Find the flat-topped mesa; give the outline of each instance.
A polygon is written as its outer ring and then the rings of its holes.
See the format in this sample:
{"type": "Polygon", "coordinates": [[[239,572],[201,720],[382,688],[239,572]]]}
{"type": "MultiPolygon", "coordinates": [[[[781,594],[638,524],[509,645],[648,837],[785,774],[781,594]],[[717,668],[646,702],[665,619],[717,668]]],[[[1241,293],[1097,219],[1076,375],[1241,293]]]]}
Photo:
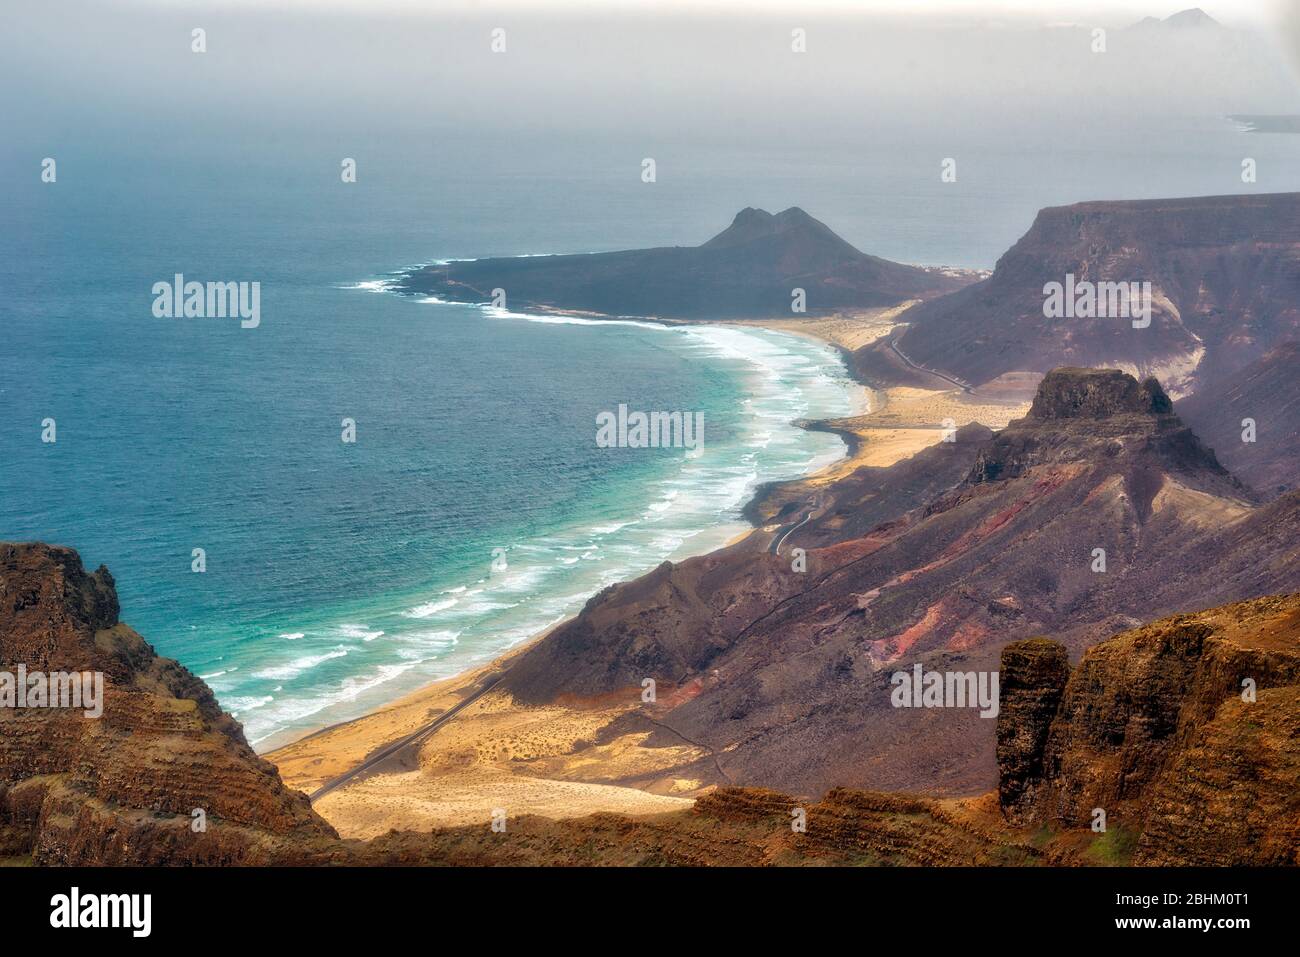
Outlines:
{"type": "Polygon", "coordinates": [[[1027,232],[998,261],[991,278],[909,309],[901,319],[909,325],[896,339],[864,346],[857,359],[860,368],[905,374],[892,351],[896,348],[916,366],[949,374],[977,387],[1012,373],[1045,373],[1058,366],[1119,367],[1142,377],[1155,374],[1175,400],[1211,385],[1236,385],[1236,372],[1282,343],[1300,337],[1300,192],[1084,203],[1040,210],[1027,232]],[[1097,299],[1103,284],[1129,286],[1128,303],[1097,299]],[[1066,290],[1073,303],[1052,303],[1050,289],[1066,290]]]}
{"type": "Polygon", "coordinates": [[[1028,415],[1034,419],[1104,418],[1121,414],[1171,414],[1174,408],[1171,401],[1155,378],[1150,377],[1140,384],[1134,377],[1120,370],[1102,369],[1058,368],[1048,373],[1041,382],[1028,415]]]}
{"type": "Polygon", "coordinates": [[[1178,473],[1201,489],[1233,498],[1249,498],[1251,493],[1226,471],[1212,452],[1174,413],[1173,404],[1157,380],[1151,377],[1140,383],[1130,374],[1114,369],[1061,368],[1050,371],[1040,383],[1028,415],[1007,425],[979,454],[968,479],[970,485],[1016,477],[1039,465],[1077,463],[1095,470],[1136,474],[1178,473]]]}

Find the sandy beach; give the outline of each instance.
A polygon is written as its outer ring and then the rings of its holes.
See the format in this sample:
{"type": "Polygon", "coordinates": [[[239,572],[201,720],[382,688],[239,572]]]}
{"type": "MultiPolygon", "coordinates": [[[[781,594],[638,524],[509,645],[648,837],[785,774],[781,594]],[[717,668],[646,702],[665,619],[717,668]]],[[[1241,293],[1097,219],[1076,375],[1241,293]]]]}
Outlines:
{"type": "MultiPolygon", "coordinates": [[[[355,720],[325,728],[266,754],[289,785],[311,793],[423,729],[460,704],[462,709],[432,731],[314,800],[314,807],[345,836],[369,838],[393,828],[424,828],[492,821],[494,812],[564,818],[604,812],[646,816],[680,809],[714,785],[698,778],[699,769],[712,755],[687,740],[665,745],[662,733],[651,748],[642,745],[656,728],[645,710],[635,704],[584,702],[571,706],[522,707],[503,690],[482,690],[542,634],[485,666],[427,686],[355,720]]],[[[761,489],[750,509],[757,526],[732,541],[773,534],[771,519],[785,502],[809,497],[861,468],[885,468],[941,440],[945,425],[979,422],[997,430],[1027,411],[1027,403],[1003,397],[916,388],[873,389],[863,384],[865,415],[800,424],[841,434],[850,448],[848,456],[805,478],[761,489]]],[[[768,321],[762,325],[815,338],[848,352],[888,334],[910,302],[895,308],[838,316],[768,321]]]]}

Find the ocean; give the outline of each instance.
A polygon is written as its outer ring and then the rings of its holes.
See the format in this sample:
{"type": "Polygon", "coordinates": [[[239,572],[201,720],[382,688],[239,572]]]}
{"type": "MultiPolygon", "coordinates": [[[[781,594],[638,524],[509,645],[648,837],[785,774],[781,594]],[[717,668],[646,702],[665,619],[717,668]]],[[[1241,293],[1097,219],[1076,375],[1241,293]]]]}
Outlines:
{"type": "Polygon", "coordinates": [[[90,569],[104,562],[118,580],[123,621],[206,680],[260,749],[321,725],[353,717],[417,686],[479,664],[576,611],[602,586],[719,545],[744,528],[739,514],[757,483],[807,474],[844,454],[840,438],[796,428],[792,420],[859,412],[861,396],[831,348],[784,332],[717,326],[683,328],[509,315],[397,296],[384,289],[395,270],[442,258],[591,251],[707,240],[743,206],[801,206],[868,252],[904,261],[989,268],[1043,205],[1080,200],[1300,188],[1297,137],[1250,135],[1220,117],[1202,117],[1061,143],[1042,133],[1032,145],[973,144],[962,153],[961,189],[940,185],[935,158],[947,151],[916,140],[887,152],[781,146],[758,158],[723,146],[663,150],[658,183],[642,184],[634,145],[540,139],[525,145],[489,135],[426,142],[398,135],[355,147],[299,137],[229,138],[213,151],[195,134],[146,144],[99,133],[60,140],[57,184],[40,183],[38,160],[12,146],[1,153],[0,232],[0,540],[43,540],[76,547],[90,569]],[[237,320],[155,318],[151,286],[178,273],[195,280],[261,282],[261,326],[242,330],[237,320]],[[596,416],[623,403],[632,409],[703,412],[703,450],[597,448],[596,416]],[[1242,186],[1235,172],[1244,149],[1260,157],[1267,185],[1242,186]],[[341,183],[338,158],[360,152],[357,184],[341,183]],[[56,420],[57,442],[41,442],[44,419],[56,420]],[[343,419],[356,421],[356,442],[342,442],[343,419]],[[203,549],[206,571],[192,572],[194,549],[203,549]]]}
{"type": "Polygon", "coordinates": [[[446,252],[433,237],[389,250],[361,252],[337,239],[345,225],[291,215],[314,204],[277,190],[267,216],[217,188],[193,211],[198,186],[91,183],[70,176],[28,210],[31,246],[6,258],[8,320],[1,396],[10,424],[4,435],[0,522],[4,539],[40,539],[76,547],[89,568],[105,562],[118,580],[123,620],[206,680],[257,745],[357,714],[433,679],[461,672],[578,610],[590,594],[668,559],[709,550],[743,529],[739,513],[758,482],[802,475],[844,454],[838,437],[795,428],[793,419],[855,413],[861,400],[832,349],[805,338],[761,330],[535,318],[422,301],[382,291],[385,275],[423,253],[446,252]],[[244,330],[235,319],[155,319],[150,288],[177,272],[201,281],[258,278],[262,284],[260,326],[244,330]],[[631,409],[702,412],[705,439],[699,448],[598,448],[595,416],[623,404],[631,409]],[[344,417],[356,422],[356,442],[342,442],[344,417]],[[56,442],[40,441],[46,418],[55,419],[56,442]],[[192,571],[195,548],[203,548],[205,570],[192,571]]]}

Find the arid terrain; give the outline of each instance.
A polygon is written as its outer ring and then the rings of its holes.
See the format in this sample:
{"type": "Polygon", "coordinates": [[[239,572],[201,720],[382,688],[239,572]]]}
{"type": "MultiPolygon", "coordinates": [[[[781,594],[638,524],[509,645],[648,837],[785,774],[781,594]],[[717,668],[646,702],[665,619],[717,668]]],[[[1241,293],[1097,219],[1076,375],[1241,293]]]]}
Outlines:
{"type": "MultiPolygon", "coordinates": [[[[866,258],[805,213],[745,210],[727,231],[701,247],[443,266],[411,276],[412,291],[476,295],[505,268],[546,308],[607,311],[613,274],[647,256],[749,287],[752,269],[777,278],[751,291],[761,298],[798,280],[844,297],[769,324],[836,344],[870,392],[868,414],[803,425],[843,435],[851,454],[820,474],[761,488],[746,510],[755,530],[717,551],[660,567],[593,595],[579,614],[495,662],[258,757],[203,683],[119,621],[115,585],[106,568],[87,575],[74,551],[40,544],[0,544],[0,666],[103,671],[109,688],[102,722],[56,711],[0,711],[0,856],[39,863],[846,864],[1297,864],[1300,846],[1300,495],[1296,483],[1297,197],[1291,195],[1091,204],[1046,210],[986,280],[866,258]],[[1156,306],[1150,328],[1089,318],[1044,328],[1042,288],[1064,274],[1152,281],[1156,306]],[[895,677],[928,672],[1000,677],[996,715],[968,706],[899,707],[895,677]],[[546,290],[584,289],[571,303],[546,290]]],[[[718,287],[685,283],[682,301],[665,305],[649,285],[627,313],[686,317],[718,287]]],[[[733,319],[764,315],[745,299],[733,319]]]]}
{"type": "Polygon", "coordinates": [[[1050,864],[1297,864],[1300,851],[1300,747],[1300,596],[1271,597],[1155,622],[1100,643],[1071,670],[1064,645],[1042,638],[1012,643],[1001,652],[1002,708],[996,722],[996,790],[967,798],[946,799],[836,787],[819,797],[723,785],[688,805],[635,815],[603,813],[558,820],[504,809],[503,830],[480,823],[430,826],[415,807],[394,831],[370,823],[371,841],[342,838],[245,745],[239,726],[215,708],[203,684],[117,621],[114,584],[104,569],[87,576],[73,551],[41,545],[0,545],[0,666],[20,660],[51,669],[104,668],[109,687],[103,722],[49,709],[0,713],[0,854],[11,864],[541,864],[549,865],[1050,864]],[[1097,806],[1110,817],[1104,833],[1090,827],[1097,806]],[[197,810],[206,812],[204,828],[193,827],[197,810]]]}
{"type": "MultiPolygon", "coordinates": [[[[967,714],[896,711],[886,705],[885,670],[916,662],[990,669],[1003,642],[1032,634],[1059,634],[1074,655],[1110,632],[1162,614],[1296,587],[1295,499],[1284,495],[1294,468],[1289,409],[1295,403],[1292,292],[1296,243],[1285,225],[1291,197],[1084,205],[1046,212],[989,279],[947,297],[766,323],[823,339],[847,352],[873,387],[869,415],[809,425],[843,434],[852,454],[820,475],[763,489],[747,512],[759,529],[723,552],[671,566],[595,598],[578,618],[516,655],[500,684],[428,739],[397,781],[371,775],[320,802],[346,828],[400,794],[427,795],[467,773],[453,755],[490,753],[503,725],[529,727],[540,752],[503,747],[490,773],[633,787],[656,795],[692,795],[736,783],[772,786],[806,794],[845,784],[961,795],[987,788],[996,776],[990,725],[967,714]],[[1118,363],[1121,367],[1171,370],[1183,389],[1201,388],[1176,408],[1160,385],[1122,374],[1062,370],[1046,383],[1030,360],[985,378],[964,365],[920,364],[898,347],[950,340],[986,310],[991,322],[1025,304],[1025,324],[1041,321],[1041,280],[1065,271],[1109,279],[1137,262],[1179,273],[1216,242],[1246,256],[1231,230],[1275,237],[1279,265],[1248,305],[1232,289],[1242,270],[1222,267],[1208,291],[1155,293],[1167,323],[1144,330],[1164,350],[1184,321],[1203,332],[1219,298],[1247,311],[1252,340],[1283,342],[1240,375],[1226,373],[1251,355],[1238,334],[1211,356],[1216,376],[1188,376],[1163,360],[1118,363]],[[1184,405],[1248,479],[1231,474],[1179,415],[1184,405]],[[1263,445],[1239,441],[1240,417],[1255,409],[1272,433],[1263,445]],[[569,733],[578,712],[602,726],[596,741],[569,733]],[[803,550],[806,572],[787,574],[793,548],[803,550]],[[1202,241],[1197,224],[1212,214],[1224,220],[1202,241]],[[640,701],[646,678],[657,683],[653,706],[640,701]],[[1133,253],[1133,232],[1141,222],[1153,227],[1133,253]],[[1091,564],[1096,547],[1107,554],[1105,572],[1091,564]],[[656,751],[653,763],[629,758],[656,751]]],[[[1043,347],[1051,358],[1102,353],[1118,326],[1078,319],[1068,335],[1043,347]]],[[[965,353],[1031,354],[1032,335],[1024,342],[972,340],[965,353]]],[[[382,732],[367,736],[372,748],[393,737],[382,732]]]]}

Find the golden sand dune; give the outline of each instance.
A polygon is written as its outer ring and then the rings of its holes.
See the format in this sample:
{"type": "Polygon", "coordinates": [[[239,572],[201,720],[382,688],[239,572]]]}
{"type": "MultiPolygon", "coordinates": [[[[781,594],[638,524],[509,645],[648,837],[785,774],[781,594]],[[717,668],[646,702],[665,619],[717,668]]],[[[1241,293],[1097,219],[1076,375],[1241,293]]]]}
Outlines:
{"type": "MultiPolygon", "coordinates": [[[[626,707],[585,709],[518,707],[505,692],[490,692],[473,702],[409,754],[327,793],[315,803],[316,809],[346,837],[370,838],[393,828],[406,829],[488,822],[500,808],[509,818],[531,813],[559,819],[606,811],[638,816],[686,808],[699,788],[699,782],[674,776],[673,769],[699,759],[701,752],[689,746],[641,748],[646,733],[616,735],[596,743],[603,730],[630,709],[626,707]],[[643,788],[610,783],[635,778],[643,788]]],[[[302,740],[269,755],[290,785],[310,791],[355,766],[384,744],[404,737],[472,693],[489,669],[484,669],[427,687],[377,712],[302,740]]]]}

